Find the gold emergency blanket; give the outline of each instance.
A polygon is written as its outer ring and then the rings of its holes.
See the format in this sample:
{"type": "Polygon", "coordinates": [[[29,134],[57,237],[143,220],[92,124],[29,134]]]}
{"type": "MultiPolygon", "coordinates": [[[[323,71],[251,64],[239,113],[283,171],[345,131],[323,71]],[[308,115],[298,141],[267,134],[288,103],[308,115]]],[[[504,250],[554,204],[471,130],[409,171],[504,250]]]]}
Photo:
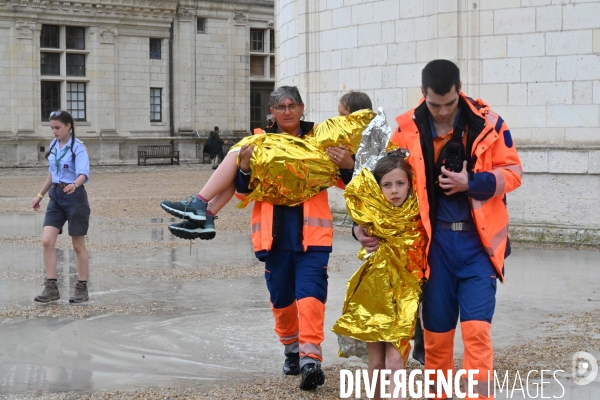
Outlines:
{"type": "Polygon", "coordinates": [[[254,200],[268,202],[272,204],[293,206],[302,203],[323,190],[335,184],[340,175],[338,167],[330,160],[324,149],[329,147],[344,145],[355,155],[361,140],[361,133],[376,115],[372,110],[361,110],[347,116],[333,117],[319,124],[301,139],[287,134],[275,134],[271,133],[248,136],[236,144],[230,151],[238,151],[244,144],[255,145],[250,161],[251,175],[249,187],[253,191],[244,198],[239,206],[244,207],[254,200]]]}
{"type": "MultiPolygon", "coordinates": [[[[341,316],[332,328],[334,333],[366,342],[391,342],[405,358],[410,348],[409,341],[413,335],[418,306],[422,293],[420,285],[424,276],[425,261],[424,254],[426,235],[419,214],[419,206],[415,191],[400,207],[395,207],[387,201],[371,172],[364,167],[360,172],[347,186],[344,193],[349,214],[356,223],[368,229],[369,235],[381,237],[379,249],[368,255],[363,247],[357,256],[365,261],[347,283],[347,292],[341,316]]],[[[340,356],[345,357],[358,354],[348,354],[343,345],[344,341],[340,340],[340,356]]]]}

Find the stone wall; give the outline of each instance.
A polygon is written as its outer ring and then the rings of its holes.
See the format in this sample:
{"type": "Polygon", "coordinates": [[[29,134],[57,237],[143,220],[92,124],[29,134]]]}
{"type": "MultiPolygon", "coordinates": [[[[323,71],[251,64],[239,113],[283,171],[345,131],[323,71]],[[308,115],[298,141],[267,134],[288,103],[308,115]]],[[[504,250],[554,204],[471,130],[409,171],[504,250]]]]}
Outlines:
{"type": "MultiPolygon", "coordinates": [[[[275,5],[279,63],[278,84],[290,84],[299,86],[307,104],[307,119],[319,121],[337,114],[337,101],[344,92],[353,89],[363,91],[370,95],[375,106],[383,106],[393,127],[395,116],[417,105],[420,99],[420,72],[427,62],[436,58],[452,59],[460,66],[464,92],[473,97],[480,97],[489,102],[508,124],[519,150],[525,172],[522,187],[508,196],[513,235],[525,240],[544,241],[562,240],[584,242],[588,239],[600,244],[600,214],[594,200],[600,196],[598,161],[600,140],[600,36],[600,1],[542,0],[386,0],[364,1],[338,0],[277,0],[275,5]]],[[[332,191],[332,197],[339,196],[339,192],[332,191]]]]}
{"type": "MultiPolygon", "coordinates": [[[[41,120],[41,81],[61,81],[61,109],[67,109],[66,82],[84,82],[86,86],[86,117],[84,121],[76,121],[76,134],[88,145],[92,162],[96,164],[137,163],[137,145],[158,143],[194,143],[192,152],[187,145],[181,155],[185,162],[197,162],[196,145],[201,146],[207,133],[217,124],[224,136],[240,137],[249,132],[250,118],[249,38],[251,28],[263,29],[273,22],[273,0],[216,1],[168,0],[157,2],[123,2],[119,0],[108,0],[97,4],[80,0],[68,1],[0,0],[0,156],[0,167],[45,165],[42,148],[47,147],[52,137],[49,123],[41,120]],[[77,26],[85,28],[85,68],[85,77],[66,76],[63,58],[59,76],[41,75],[40,36],[42,25],[59,25],[62,35],[66,26],[77,26]],[[161,88],[161,121],[150,121],[150,88],[161,88]],[[150,38],[160,40],[161,52],[159,59],[150,58],[150,38]],[[169,41],[171,25],[173,28],[173,88],[169,81],[170,56],[169,41]],[[205,32],[197,32],[197,18],[206,18],[205,32]],[[169,126],[171,112],[173,116],[173,126],[169,126]],[[169,101],[172,89],[173,104],[169,101]]],[[[61,35],[61,47],[49,51],[65,53],[64,39],[61,35]]]]}

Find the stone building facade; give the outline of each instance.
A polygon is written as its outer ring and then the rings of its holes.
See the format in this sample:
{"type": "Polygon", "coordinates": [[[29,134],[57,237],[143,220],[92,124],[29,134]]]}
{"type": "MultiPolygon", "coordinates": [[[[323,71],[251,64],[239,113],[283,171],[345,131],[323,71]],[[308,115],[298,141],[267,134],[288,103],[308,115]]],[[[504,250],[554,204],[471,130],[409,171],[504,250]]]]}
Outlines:
{"type": "MultiPolygon", "coordinates": [[[[48,120],[49,112],[61,109],[70,111],[76,119],[76,135],[85,142],[93,164],[136,163],[138,145],[169,144],[180,151],[183,162],[198,162],[202,155],[202,144],[208,132],[217,124],[225,137],[238,137],[249,133],[251,128],[251,100],[258,98],[252,93],[274,86],[274,46],[269,46],[274,17],[273,1],[261,0],[212,1],[172,0],[105,0],[95,3],[82,0],[0,0],[0,117],[0,166],[29,166],[44,165],[44,149],[52,138],[48,120]],[[262,74],[251,70],[251,59],[263,60],[262,74]]],[[[257,100],[252,105],[257,111],[257,100]]]]}
{"type": "Polygon", "coordinates": [[[462,71],[463,89],[468,95],[485,99],[506,121],[518,146],[525,172],[522,187],[508,196],[513,238],[536,241],[562,241],[600,244],[600,214],[596,199],[600,196],[600,18],[600,2],[596,0],[369,0],[275,0],[277,38],[278,84],[298,85],[306,100],[308,120],[319,121],[337,114],[337,101],[342,93],[351,89],[366,91],[377,105],[385,107],[391,126],[395,116],[419,103],[420,96],[420,71],[431,59],[444,58],[456,61],[462,71]]]}

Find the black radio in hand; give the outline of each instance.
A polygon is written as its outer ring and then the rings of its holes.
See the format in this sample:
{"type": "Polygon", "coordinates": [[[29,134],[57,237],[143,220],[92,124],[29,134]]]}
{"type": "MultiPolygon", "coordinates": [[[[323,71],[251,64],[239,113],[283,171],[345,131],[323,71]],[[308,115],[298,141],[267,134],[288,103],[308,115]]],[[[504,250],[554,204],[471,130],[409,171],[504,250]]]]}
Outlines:
{"type": "Polygon", "coordinates": [[[446,157],[442,160],[442,164],[448,171],[455,172],[461,172],[463,168],[464,154],[464,148],[461,142],[450,141],[445,145],[444,152],[446,157]]]}

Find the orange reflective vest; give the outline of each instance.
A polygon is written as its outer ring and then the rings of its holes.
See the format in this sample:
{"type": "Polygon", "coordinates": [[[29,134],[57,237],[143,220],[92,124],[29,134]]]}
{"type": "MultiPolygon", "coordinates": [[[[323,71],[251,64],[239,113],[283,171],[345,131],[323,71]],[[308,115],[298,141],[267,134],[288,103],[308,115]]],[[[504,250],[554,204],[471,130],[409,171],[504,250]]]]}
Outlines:
{"type": "MultiPolygon", "coordinates": [[[[469,197],[473,219],[482,242],[501,280],[504,280],[503,268],[508,235],[508,215],[505,202],[505,194],[521,186],[522,166],[507,126],[499,115],[492,111],[487,104],[480,99],[472,100],[468,98],[461,92],[462,104],[468,105],[469,121],[479,121],[482,128],[473,142],[471,156],[474,161],[472,172],[476,174],[482,172],[488,172],[494,175],[496,183],[495,193],[488,200],[479,200],[469,197]]],[[[415,183],[420,205],[420,214],[429,238],[432,234],[429,199],[427,189],[425,160],[415,114],[416,108],[397,117],[398,128],[392,136],[391,142],[399,147],[408,149],[410,154],[408,160],[415,174],[415,183]]],[[[423,101],[419,107],[426,107],[423,101]]],[[[469,129],[473,129],[474,125],[469,124],[469,129]]],[[[429,242],[425,252],[429,252],[429,242]]],[[[430,275],[428,267],[426,275],[430,275]]]]}
{"type": "MultiPolygon", "coordinates": [[[[329,207],[327,191],[322,191],[303,203],[303,215],[302,242],[304,251],[314,250],[331,251],[333,236],[333,217],[329,207]]],[[[273,229],[273,205],[269,203],[256,201],[253,210],[251,220],[251,234],[254,251],[258,253],[271,250],[273,242],[272,227],[273,229]]],[[[285,229],[285,220],[282,225],[282,229],[285,229]]]]}
{"type": "MultiPolygon", "coordinates": [[[[329,206],[327,190],[323,190],[302,204],[303,212],[302,244],[304,251],[316,250],[325,251],[331,251],[333,238],[333,217],[329,206]]],[[[258,254],[270,251],[273,243],[273,224],[274,206],[270,203],[255,201],[251,219],[251,234],[254,251],[258,254]]],[[[254,128],[254,134],[263,134],[266,132],[259,128],[254,128]]],[[[336,186],[345,187],[340,178],[336,186]]],[[[237,197],[242,198],[245,194],[235,192],[237,197]]],[[[285,220],[281,228],[285,230],[285,220]]]]}

